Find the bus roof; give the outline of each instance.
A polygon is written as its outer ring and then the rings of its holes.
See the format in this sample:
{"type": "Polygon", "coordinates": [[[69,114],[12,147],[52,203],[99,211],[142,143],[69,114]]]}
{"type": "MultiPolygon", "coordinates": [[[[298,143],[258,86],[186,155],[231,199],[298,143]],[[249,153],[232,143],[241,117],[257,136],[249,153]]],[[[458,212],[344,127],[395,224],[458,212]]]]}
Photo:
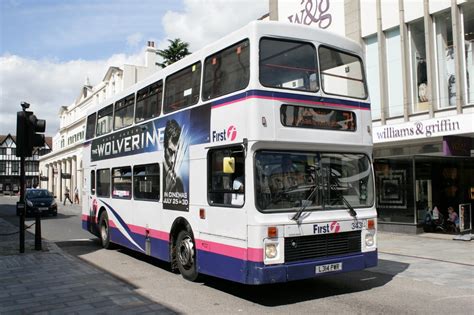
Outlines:
{"type": "Polygon", "coordinates": [[[99,104],[93,106],[86,111],[88,115],[107,105],[111,104],[144,87],[155,82],[160,79],[164,79],[169,75],[177,71],[193,64],[241,40],[248,38],[272,37],[281,38],[291,38],[306,41],[315,42],[335,47],[337,49],[354,53],[362,57],[363,53],[362,47],[356,42],[350,39],[328,31],[318,29],[310,26],[273,21],[253,21],[241,28],[223,37],[216,41],[205,46],[182,59],[160,70],[103,101],[99,104]]]}

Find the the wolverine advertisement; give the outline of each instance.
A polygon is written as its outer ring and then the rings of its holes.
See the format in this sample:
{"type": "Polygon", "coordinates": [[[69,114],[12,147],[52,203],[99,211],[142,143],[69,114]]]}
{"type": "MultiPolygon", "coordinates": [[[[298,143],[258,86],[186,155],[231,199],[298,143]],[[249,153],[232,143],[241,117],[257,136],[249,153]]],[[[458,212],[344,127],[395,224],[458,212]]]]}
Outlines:
{"type": "Polygon", "coordinates": [[[143,164],[160,162],[163,172],[163,193],[162,200],[164,209],[188,211],[189,199],[189,145],[209,142],[210,118],[210,106],[201,106],[196,108],[178,113],[136,126],[124,130],[92,141],[91,148],[91,161],[97,161],[148,152],[156,152],[163,151],[164,160],[159,159],[158,153],[152,161],[147,154],[146,160],[137,159],[136,163],[143,164]]]}

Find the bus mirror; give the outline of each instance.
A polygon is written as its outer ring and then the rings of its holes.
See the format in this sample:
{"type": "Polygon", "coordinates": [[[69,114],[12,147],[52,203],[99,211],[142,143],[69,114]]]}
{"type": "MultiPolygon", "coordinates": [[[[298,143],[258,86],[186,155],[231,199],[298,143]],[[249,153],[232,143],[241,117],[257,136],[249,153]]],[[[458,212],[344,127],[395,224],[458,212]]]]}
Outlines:
{"type": "Polygon", "coordinates": [[[226,174],[231,174],[235,173],[235,158],[233,157],[224,157],[223,160],[223,172],[226,174]]]}

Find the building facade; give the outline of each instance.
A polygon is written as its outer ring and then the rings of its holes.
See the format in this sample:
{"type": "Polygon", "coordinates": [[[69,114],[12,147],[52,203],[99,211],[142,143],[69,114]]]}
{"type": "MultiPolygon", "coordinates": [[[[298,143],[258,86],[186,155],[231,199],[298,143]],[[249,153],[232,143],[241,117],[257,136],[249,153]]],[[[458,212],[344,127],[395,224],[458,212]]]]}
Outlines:
{"type": "Polygon", "coordinates": [[[270,19],[310,25],[338,33],[357,41],[364,47],[366,55],[366,74],[371,101],[373,124],[374,160],[377,194],[376,202],[379,215],[379,228],[383,230],[413,232],[421,231],[425,223],[426,214],[435,207],[447,218],[448,207],[452,207],[459,213],[462,207],[473,208],[474,198],[474,1],[456,0],[375,0],[326,0],[317,5],[311,0],[300,1],[270,0],[270,19]]]}
{"type": "Polygon", "coordinates": [[[73,192],[76,188],[81,192],[83,188],[83,181],[82,148],[85,135],[86,114],[89,108],[100,103],[150,75],[161,68],[155,64],[158,60],[154,43],[149,41],[145,53],[145,66],[131,65],[123,65],[119,67],[110,67],[99,84],[92,86],[87,79],[75,101],[70,106],[61,106],[58,113],[60,121],[60,127],[52,140],[52,152],[40,158],[40,173],[46,174],[47,181],[41,181],[41,187],[46,188],[63,201],[66,188],[73,192]]]}
{"type": "MultiPolygon", "coordinates": [[[[16,157],[16,137],[10,134],[6,135],[0,135],[0,194],[7,195],[11,195],[18,194],[20,189],[20,157],[16,157]]],[[[45,137],[45,147],[34,149],[32,157],[25,158],[25,179],[27,188],[35,187],[39,187],[41,182],[48,179],[39,171],[39,161],[40,157],[47,154],[51,151],[52,141],[52,137],[45,137]]]]}

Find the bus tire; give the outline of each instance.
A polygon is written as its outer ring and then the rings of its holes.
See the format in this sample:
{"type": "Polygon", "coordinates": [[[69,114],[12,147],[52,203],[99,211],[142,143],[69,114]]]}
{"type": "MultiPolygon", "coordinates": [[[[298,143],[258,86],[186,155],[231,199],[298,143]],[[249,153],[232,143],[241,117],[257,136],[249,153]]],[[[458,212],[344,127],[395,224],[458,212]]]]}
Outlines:
{"type": "Polygon", "coordinates": [[[103,248],[107,249],[111,249],[110,234],[109,224],[107,212],[103,211],[100,217],[99,222],[99,235],[101,242],[103,248]]]}
{"type": "Polygon", "coordinates": [[[198,277],[197,267],[196,262],[196,255],[195,244],[192,235],[188,230],[184,229],[179,232],[176,243],[176,260],[178,268],[183,278],[190,281],[196,281],[198,277]]]}

